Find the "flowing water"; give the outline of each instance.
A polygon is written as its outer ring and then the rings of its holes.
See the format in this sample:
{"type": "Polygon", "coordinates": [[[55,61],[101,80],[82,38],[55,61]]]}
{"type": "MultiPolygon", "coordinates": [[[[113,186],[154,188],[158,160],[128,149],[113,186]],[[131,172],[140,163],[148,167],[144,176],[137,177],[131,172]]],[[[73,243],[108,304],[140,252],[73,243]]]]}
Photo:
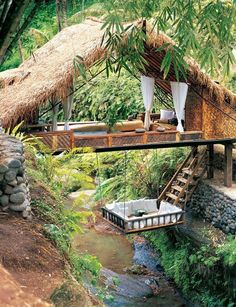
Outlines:
{"type": "MultiPolygon", "coordinates": [[[[158,261],[158,255],[142,237],[136,236],[132,244],[125,236],[114,233],[100,232],[93,228],[88,229],[86,228],[84,233],[76,236],[73,244],[78,253],[88,253],[97,257],[103,267],[101,274],[102,284],[106,286],[113,299],[104,301],[105,305],[111,307],[127,307],[158,306],[163,307],[174,306],[187,306],[186,302],[174,288],[164,274],[158,261]],[[114,285],[114,280],[118,281],[114,285]]],[[[96,294],[96,289],[89,285],[87,285],[89,289],[96,294]]]]}

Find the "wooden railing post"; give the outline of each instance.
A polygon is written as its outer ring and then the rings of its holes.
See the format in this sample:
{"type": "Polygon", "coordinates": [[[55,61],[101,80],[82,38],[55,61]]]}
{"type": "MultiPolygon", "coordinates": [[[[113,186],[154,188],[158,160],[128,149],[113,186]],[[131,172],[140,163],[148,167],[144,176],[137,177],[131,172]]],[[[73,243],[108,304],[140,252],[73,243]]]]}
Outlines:
{"type": "Polygon", "coordinates": [[[75,146],[75,140],[74,133],[72,130],[70,133],[70,142],[71,148],[72,150],[75,146]]]}
{"type": "Polygon", "coordinates": [[[110,134],[108,137],[108,147],[112,147],[112,136],[110,134]]]}
{"type": "Polygon", "coordinates": [[[143,144],[147,144],[147,138],[148,136],[146,132],[143,134],[143,144]]]}

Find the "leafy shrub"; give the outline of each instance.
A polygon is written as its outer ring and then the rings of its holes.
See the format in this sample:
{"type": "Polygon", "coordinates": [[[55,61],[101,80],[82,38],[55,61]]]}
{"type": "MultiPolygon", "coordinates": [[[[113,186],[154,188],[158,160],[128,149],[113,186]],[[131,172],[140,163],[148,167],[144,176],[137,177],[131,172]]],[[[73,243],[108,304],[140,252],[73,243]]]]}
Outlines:
{"type": "Polygon", "coordinates": [[[75,105],[75,109],[73,112],[73,120],[88,120],[101,121],[105,122],[112,127],[118,120],[127,119],[128,116],[141,112],[144,110],[140,86],[140,82],[126,72],[122,72],[121,76],[111,75],[107,78],[104,72],[85,84],[76,94],[75,105]]]}
{"type": "Polygon", "coordinates": [[[141,198],[145,197],[156,198],[159,192],[159,188],[167,183],[175,172],[177,166],[184,160],[186,153],[185,149],[176,149],[174,150],[161,150],[131,151],[126,153],[122,152],[102,155],[100,159],[100,174],[101,184],[97,190],[97,199],[104,197],[108,200],[119,200],[141,198]]]}
{"type": "MultiPolygon", "coordinates": [[[[219,248],[214,249],[212,246],[203,245],[199,248],[194,247],[191,243],[183,239],[184,240],[173,241],[166,231],[160,230],[157,232],[146,232],[145,237],[151,242],[153,246],[160,254],[161,263],[167,275],[174,280],[176,284],[183,292],[187,297],[191,297],[192,301],[201,303],[201,306],[207,306],[211,307],[216,306],[233,306],[236,297],[235,288],[235,280],[233,281],[235,275],[231,270],[230,274],[225,267],[223,261],[225,258],[228,260],[227,256],[233,246],[234,245],[229,246],[227,243],[219,248]],[[221,254],[223,258],[219,256],[221,254]]],[[[236,261],[230,262],[235,268],[236,261]]]]}

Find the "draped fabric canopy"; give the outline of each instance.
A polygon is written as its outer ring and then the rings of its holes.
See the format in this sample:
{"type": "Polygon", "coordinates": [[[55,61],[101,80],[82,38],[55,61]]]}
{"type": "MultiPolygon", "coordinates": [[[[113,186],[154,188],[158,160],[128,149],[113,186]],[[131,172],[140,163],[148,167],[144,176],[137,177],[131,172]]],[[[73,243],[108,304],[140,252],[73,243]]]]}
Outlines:
{"type": "Polygon", "coordinates": [[[147,131],[149,130],[151,120],[150,115],[153,105],[154,87],[155,79],[150,77],[145,76],[141,76],[141,87],[143,98],[145,109],[145,117],[144,126],[147,131]]]}
{"type": "Polygon", "coordinates": [[[73,99],[74,97],[73,92],[73,88],[70,88],[69,95],[62,103],[63,110],[64,114],[65,121],[64,130],[70,130],[69,123],[70,117],[71,119],[73,104],[73,99]],[[73,94],[70,94],[71,93],[73,94]]]}
{"type": "Polygon", "coordinates": [[[171,86],[171,88],[174,104],[177,120],[178,120],[177,131],[182,132],[184,131],[184,129],[181,122],[184,118],[184,112],[187,94],[188,89],[188,85],[186,83],[180,82],[170,82],[171,86]]]}

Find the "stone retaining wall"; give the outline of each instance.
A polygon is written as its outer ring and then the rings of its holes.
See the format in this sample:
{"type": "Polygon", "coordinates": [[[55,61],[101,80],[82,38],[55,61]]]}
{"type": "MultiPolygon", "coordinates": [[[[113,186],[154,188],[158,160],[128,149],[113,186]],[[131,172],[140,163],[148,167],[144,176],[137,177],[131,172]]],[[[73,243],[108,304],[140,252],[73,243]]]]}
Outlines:
{"type": "Polygon", "coordinates": [[[28,183],[25,173],[23,145],[20,141],[13,137],[7,135],[0,132],[0,210],[5,211],[11,210],[14,211],[22,212],[24,217],[30,217],[31,213],[30,204],[30,196],[29,192],[28,183]]]}
{"type": "Polygon", "coordinates": [[[236,199],[233,199],[227,196],[222,192],[217,190],[216,188],[211,186],[203,181],[199,185],[193,195],[188,205],[193,211],[195,213],[199,216],[200,215],[207,220],[211,222],[212,225],[222,230],[226,233],[236,234],[236,199]]]}

